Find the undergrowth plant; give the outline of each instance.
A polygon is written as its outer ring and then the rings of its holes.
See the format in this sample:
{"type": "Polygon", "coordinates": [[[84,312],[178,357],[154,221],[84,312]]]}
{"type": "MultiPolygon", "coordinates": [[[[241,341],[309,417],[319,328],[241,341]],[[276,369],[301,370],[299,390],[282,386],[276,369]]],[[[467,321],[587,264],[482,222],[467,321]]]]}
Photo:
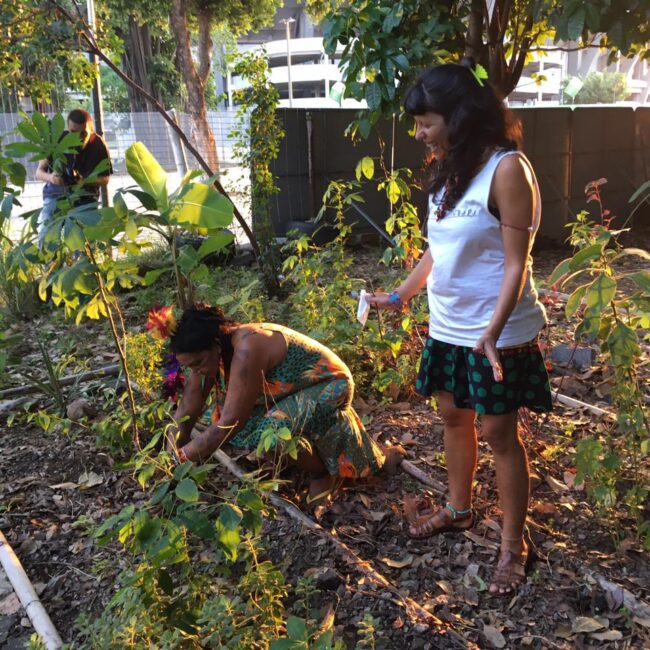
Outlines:
{"type": "Polygon", "coordinates": [[[284,250],[287,255],[283,267],[292,290],[287,299],[291,308],[289,324],[306,333],[332,348],[347,363],[356,378],[370,377],[364,388],[373,390],[395,399],[405,389],[413,385],[419,351],[420,342],[413,312],[400,314],[375,312],[362,329],[356,321],[358,291],[363,288],[373,289],[365,279],[351,277],[353,260],[349,245],[352,228],[345,218],[346,211],[353,203],[362,201],[359,182],[334,181],[328,186],[318,218],[322,219],[327,214],[333,215],[333,226],[336,236],[332,241],[320,247],[315,245],[309,236],[302,234],[288,242],[284,250]]]}
{"type": "Polygon", "coordinates": [[[580,318],[575,333],[575,339],[598,344],[606,363],[611,366],[614,379],[611,397],[616,420],[580,440],[576,450],[577,482],[585,481],[589,493],[602,510],[611,513],[624,506],[637,521],[638,529],[646,548],[650,551],[650,526],[645,509],[650,491],[650,417],[640,374],[640,366],[643,356],[641,343],[649,340],[650,318],[650,271],[643,269],[631,271],[616,269],[616,262],[631,256],[649,262],[650,253],[640,248],[624,247],[619,240],[625,229],[612,229],[610,213],[603,208],[600,188],[606,181],[602,179],[586,185],[587,201],[595,201],[600,208],[600,221],[594,221],[586,210],[580,213],[571,227],[570,241],[576,251],[572,257],[562,261],[551,274],[550,284],[564,286],[577,283],[566,303],[566,316],[580,318]]]}

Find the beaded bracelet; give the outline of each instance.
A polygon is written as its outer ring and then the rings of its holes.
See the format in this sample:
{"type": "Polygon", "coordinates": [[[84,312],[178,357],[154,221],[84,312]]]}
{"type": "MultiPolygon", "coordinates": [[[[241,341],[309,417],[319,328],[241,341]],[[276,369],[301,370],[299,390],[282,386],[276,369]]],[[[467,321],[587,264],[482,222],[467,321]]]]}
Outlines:
{"type": "Polygon", "coordinates": [[[179,464],[181,464],[187,462],[188,460],[186,453],[183,447],[180,447],[178,451],[179,464]]]}
{"type": "Polygon", "coordinates": [[[391,305],[394,305],[400,308],[403,307],[404,304],[397,290],[393,290],[389,295],[388,300],[391,305]]]}

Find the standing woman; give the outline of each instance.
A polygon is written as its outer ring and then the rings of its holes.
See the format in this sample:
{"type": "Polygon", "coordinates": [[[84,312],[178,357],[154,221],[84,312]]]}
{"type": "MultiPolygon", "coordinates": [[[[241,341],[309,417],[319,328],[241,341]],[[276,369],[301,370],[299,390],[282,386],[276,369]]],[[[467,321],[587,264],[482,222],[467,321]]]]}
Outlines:
{"type": "Polygon", "coordinates": [[[524,582],[529,550],[523,536],[529,498],[529,471],[526,453],[518,432],[518,409],[523,406],[541,413],[552,408],[547,372],[536,338],[547,321],[533,284],[531,249],[540,221],[541,199],[530,161],[519,151],[520,127],[487,82],[482,81],[471,59],[457,64],[445,64],[426,71],[406,93],[405,111],[416,119],[416,136],[429,150],[428,250],[406,280],[390,294],[376,294],[370,302],[380,308],[400,309],[427,284],[430,315],[429,335],[423,352],[415,388],[424,397],[435,395],[444,427],[444,443],[449,484],[449,499],[444,507],[434,511],[411,505],[409,534],[418,539],[446,531],[464,531],[473,525],[471,494],[477,459],[476,416],[480,416],[480,433],[492,448],[503,520],[500,555],[489,586],[490,594],[508,594],[524,582]]]}

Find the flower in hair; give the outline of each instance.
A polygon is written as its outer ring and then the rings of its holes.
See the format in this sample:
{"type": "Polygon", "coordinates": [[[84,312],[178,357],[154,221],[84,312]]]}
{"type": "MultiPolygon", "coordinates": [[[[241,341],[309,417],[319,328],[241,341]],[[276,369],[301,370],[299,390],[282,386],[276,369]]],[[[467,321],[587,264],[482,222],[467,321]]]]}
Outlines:
{"type": "Polygon", "coordinates": [[[488,74],[485,68],[481,64],[477,64],[473,67],[469,67],[470,71],[480,86],[483,88],[484,84],[483,80],[488,80],[488,74]]]}
{"type": "Polygon", "coordinates": [[[167,306],[161,307],[156,305],[149,312],[146,327],[150,332],[154,339],[163,340],[170,338],[174,333],[177,326],[177,322],[173,312],[173,306],[167,306]]]}

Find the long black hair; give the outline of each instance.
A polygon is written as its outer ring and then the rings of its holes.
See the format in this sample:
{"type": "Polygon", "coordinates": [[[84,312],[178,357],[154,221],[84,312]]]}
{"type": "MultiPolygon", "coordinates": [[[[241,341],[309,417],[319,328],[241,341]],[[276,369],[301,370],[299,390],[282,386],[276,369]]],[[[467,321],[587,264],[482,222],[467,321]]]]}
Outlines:
{"type": "Polygon", "coordinates": [[[190,353],[201,352],[211,349],[215,342],[221,346],[221,356],[225,369],[229,370],[233,355],[232,330],[238,323],[226,317],[224,313],[220,308],[202,304],[195,304],[184,311],[177,325],[175,332],[170,338],[170,350],[174,353],[190,353]]]}
{"type": "Polygon", "coordinates": [[[446,212],[454,207],[466,190],[482,163],[486,152],[497,149],[515,150],[521,147],[521,127],[518,121],[506,107],[485,79],[482,86],[472,72],[476,62],[470,58],[463,58],[459,64],[445,64],[431,68],[421,75],[408,90],[404,102],[405,112],[412,116],[421,116],[428,112],[436,113],[442,116],[447,127],[449,147],[443,161],[428,160],[427,170],[430,174],[427,191],[435,196],[443,189],[441,205],[437,217],[442,219],[446,212]]]}

